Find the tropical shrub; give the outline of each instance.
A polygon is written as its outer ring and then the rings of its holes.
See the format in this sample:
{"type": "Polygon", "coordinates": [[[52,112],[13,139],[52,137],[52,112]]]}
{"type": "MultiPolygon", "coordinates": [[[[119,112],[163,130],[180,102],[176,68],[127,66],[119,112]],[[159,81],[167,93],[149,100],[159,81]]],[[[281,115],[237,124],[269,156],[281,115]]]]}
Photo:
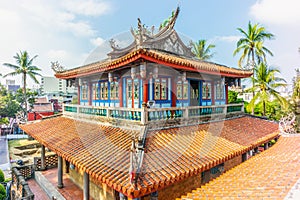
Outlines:
{"type": "Polygon", "coordinates": [[[1,184],[0,185],[0,200],[5,200],[6,198],[6,191],[5,187],[1,184]]]}
{"type": "Polygon", "coordinates": [[[5,178],[3,171],[0,169],[0,183],[3,182],[4,182],[5,178]]]}

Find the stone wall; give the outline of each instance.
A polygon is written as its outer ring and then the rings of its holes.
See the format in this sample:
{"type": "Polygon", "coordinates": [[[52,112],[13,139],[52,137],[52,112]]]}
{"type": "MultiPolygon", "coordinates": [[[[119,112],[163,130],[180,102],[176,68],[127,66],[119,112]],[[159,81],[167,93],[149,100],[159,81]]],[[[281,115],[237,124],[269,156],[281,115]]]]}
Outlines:
{"type": "MultiPolygon", "coordinates": [[[[102,185],[101,186],[94,183],[96,181],[92,181],[90,178],[90,196],[94,198],[94,200],[113,200],[115,199],[114,194],[114,190],[106,185],[101,183],[98,183],[102,185]]],[[[69,176],[75,184],[76,184],[81,188],[83,189],[83,172],[79,172],[76,167],[75,169],[69,169],[69,176]]],[[[65,166],[64,169],[65,171],[65,166]]]]}
{"type": "Polygon", "coordinates": [[[237,156],[229,160],[224,163],[224,172],[225,172],[230,169],[240,164],[241,162],[242,164],[242,155],[238,155],[240,156],[237,156]]]}

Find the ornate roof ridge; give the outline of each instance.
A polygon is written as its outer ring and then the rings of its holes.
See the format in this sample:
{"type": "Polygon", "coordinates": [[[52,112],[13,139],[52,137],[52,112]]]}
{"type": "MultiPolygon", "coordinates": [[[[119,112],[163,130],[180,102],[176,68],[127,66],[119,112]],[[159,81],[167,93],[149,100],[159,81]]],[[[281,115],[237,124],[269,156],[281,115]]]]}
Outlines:
{"type": "Polygon", "coordinates": [[[55,74],[56,77],[64,79],[80,77],[88,75],[99,72],[103,72],[117,69],[135,61],[142,59],[172,67],[178,69],[183,69],[188,71],[201,72],[209,74],[218,74],[226,76],[235,76],[243,78],[251,76],[252,72],[248,70],[233,68],[223,65],[211,62],[198,60],[177,55],[173,53],[159,49],[143,48],[139,48],[132,51],[121,57],[112,59],[108,59],[86,65],[61,72],[55,74]]]}

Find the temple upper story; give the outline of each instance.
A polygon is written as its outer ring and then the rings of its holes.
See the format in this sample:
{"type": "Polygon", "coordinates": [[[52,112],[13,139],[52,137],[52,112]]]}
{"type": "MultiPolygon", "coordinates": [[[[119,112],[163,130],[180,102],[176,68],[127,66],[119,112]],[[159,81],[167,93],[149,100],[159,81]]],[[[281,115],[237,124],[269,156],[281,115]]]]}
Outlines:
{"type": "MultiPolygon", "coordinates": [[[[181,39],[174,28],[175,23],[179,13],[179,7],[173,12],[171,17],[162,23],[159,30],[155,33],[153,28],[148,30],[138,18],[138,25],[136,29],[132,28],[131,32],[134,40],[131,44],[124,48],[119,47],[114,39],[110,40],[111,51],[107,53],[108,58],[103,60],[75,68],[66,70],[57,66],[55,69],[57,78],[66,79],[69,85],[76,85],[78,88],[78,98],[79,106],[102,107],[106,108],[141,109],[143,104],[150,108],[154,109],[179,108],[200,106],[223,106],[228,104],[228,88],[232,86],[240,87],[241,83],[241,78],[246,78],[252,75],[251,71],[228,67],[220,64],[200,60],[195,57],[190,47],[185,44],[181,39]]],[[[173,112],[168,114],[173,116],[178,115],[183,115],[182,111],[176,114],[173,112]]],[[[117,112],[110,115],[124,115],[117,112]]],[[[140,114],[136,115],[141,118],[140,114]]],[[[131,118],[135,115],[131,114],[131,118]]]]}

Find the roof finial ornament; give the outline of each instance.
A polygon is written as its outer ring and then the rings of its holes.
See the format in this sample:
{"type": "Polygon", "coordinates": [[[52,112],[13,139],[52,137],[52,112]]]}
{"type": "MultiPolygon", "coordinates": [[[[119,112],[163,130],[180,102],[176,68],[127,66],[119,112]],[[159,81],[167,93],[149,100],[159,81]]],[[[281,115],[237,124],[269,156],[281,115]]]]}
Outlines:
{"type": "Polygon", "coordinates": [[[60,73],[66,70],[63,66],[60,65],[58,61],[54,61],[56,62],[51,62],[51,66],[52,70],[56,73],[60,73]]]}
{"type": "Polygon", "coordinates": [[[113,38],[109,40],[110,45],[113,50],[120,49],[119,45],[117,45],[115,40],[113,38]]]}
{"type": "Polygon", "coordinates": [[[173,10],[172,13],[170,17],[162,22],[160,25],[159,30],[161,30],[165,28],[168,29],[170,28],[173,29],[176,22],[176,20],[178,16],[180,9],[179,4],[177,8],[174,12],[173,10]]]}
{"type": "Polygon", "coordinates": [[[138,18],[138,23],[137,30],[132,28],[131,27],[131,32],[135,39],[137,45],[140,46],[142,45],[144,41],[148,38],[150,33],[151,33],[144,24],[143,25],[140,18],[138,18]]]}

